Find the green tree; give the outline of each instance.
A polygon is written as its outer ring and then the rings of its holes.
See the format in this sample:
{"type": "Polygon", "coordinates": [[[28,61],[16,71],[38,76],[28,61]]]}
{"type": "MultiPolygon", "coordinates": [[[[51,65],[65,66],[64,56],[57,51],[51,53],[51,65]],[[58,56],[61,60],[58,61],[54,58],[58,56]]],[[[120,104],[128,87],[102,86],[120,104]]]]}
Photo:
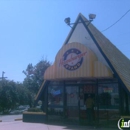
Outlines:
{"type": "Polygon", "coordinates": [[[31,64],[28,65],[26,70],[22,72],[26,75],[26,78],[25,78],[23,83],[29,90],[30,91],[35,95],[38,91],[41,85],[44,80],[43,78],[45,71],[51,64],[50,62],[45,59],[43,59],[34,66],[31,64]]]}
{"type": "Polygon", "coordinates": [[[13,81],[6,80],[2,80],[1,82],[0,80],[0,111],[2,111],[4,113],[8,113],[10,110],[15,108],[19,105],[25,105],[30,104],[28,105],[32,106],[33,100],[32,101],[33,97],[29,91],[26,87],[24,87],[22,83],[18,83],[17,81],[17,83],[13,81]]]}
{"type": "Polygon", "coordinates": [[[15,106],[17,101],[18,101],[18,98],[16,90],[16,86],[15,82],[11,81],[6,80],[2,81],[1,80],[0,87],[0,103],[1,109],[3,112],[3,113],[7,112],[15,106]]]}
{"type": "Polygon", "coordinates": [[[22,84],[21,83],[19,84],[18,82],[17,86],[18,100],[17,104],[20,105],[30,105],[30,107],[32,107],[33,101],[33,96],[29,90],[22,84]]]}

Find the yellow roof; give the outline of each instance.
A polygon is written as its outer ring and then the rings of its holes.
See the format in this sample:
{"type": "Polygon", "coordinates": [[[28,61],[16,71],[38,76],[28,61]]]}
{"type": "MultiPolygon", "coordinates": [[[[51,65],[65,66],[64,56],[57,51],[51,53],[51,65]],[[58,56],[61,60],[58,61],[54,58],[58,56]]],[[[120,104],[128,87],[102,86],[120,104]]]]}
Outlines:
{"type": "MultiPolygon", "coordinates": [[[[89,24],[88,29],[89,32],[93,38],[94,41],[95,39],[95,43],[98,47],[100,51],[105,58],[115,74],[119,79],[125,86],[127,89],[128,90],[130,91],[130,60],[117,48],[101,33],[98,29],[91,24],[89,24]]],[[[81,14],[78,15],[80,16],[83,21],[87,21],[87,19],[81,14]]],[[[87,26],[87,23],[84,24],[87,26]]]]}

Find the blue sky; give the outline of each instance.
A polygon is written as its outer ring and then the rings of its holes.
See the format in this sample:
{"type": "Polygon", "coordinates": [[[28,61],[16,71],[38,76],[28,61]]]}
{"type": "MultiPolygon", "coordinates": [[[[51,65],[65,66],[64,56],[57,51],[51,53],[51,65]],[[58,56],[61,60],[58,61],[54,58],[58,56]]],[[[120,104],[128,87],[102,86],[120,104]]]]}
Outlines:
{"type": "MultiPolygon", "coordinates": [[[[6,79],[22,82],[26,76],[21,71],[25,70],[28,64],[31,63],[34,65],[38,63],[43,57],[47,57],[49,61],[53,62],[56,54],[63,44],[70,30],[70,28],[63,22],[66,17],[71,17],[71,22],[75,22],[76,19],[79,13],[81,13],[87,18],[90,13],[96,14],[96,18],[92,23],[101,31],[105,29],[111,25],[115,22],[124,14],[130,9],[130,0],[0,0],[0,76],[2,73],[2,71],[5,71],[5,76],[9,78],[6,79]]],[[[109,29],[103,33],[106,37],[130,59],[130,11],[126,16],[122,18],[119,22],[109,29]]]]}

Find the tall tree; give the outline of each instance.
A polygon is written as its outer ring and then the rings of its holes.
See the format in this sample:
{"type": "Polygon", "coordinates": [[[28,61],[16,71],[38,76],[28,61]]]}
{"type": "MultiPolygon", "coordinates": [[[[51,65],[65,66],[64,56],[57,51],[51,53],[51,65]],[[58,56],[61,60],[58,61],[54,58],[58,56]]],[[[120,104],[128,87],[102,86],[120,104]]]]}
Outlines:
{"type": "Polygon", "coordinates": [[[44,81],[43,76],[45,72],[45,71],[51,64],[50,62],[45,59],[43,59],[40,61],[34,66],[31,64],[28,65],[26,70],[22,72],[26,75],[26,78],[25,78],[23,83],[25,87],[26,86],[33,94],[36,94],[38,91],[43,81],[44,81]]]}

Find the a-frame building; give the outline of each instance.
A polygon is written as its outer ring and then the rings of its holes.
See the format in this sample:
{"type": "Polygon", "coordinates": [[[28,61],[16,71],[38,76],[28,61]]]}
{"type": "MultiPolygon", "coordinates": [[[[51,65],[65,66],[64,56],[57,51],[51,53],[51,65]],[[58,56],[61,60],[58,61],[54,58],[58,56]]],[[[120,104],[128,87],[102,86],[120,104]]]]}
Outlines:
{"type": "Polygon", "coordinates": [[[42,108],[46,113],[49,119],[55,115],[56,117],[61,119],[61,116],[65,117],[68,119],[86,119],[87,116],[85,110],[86,110],[85,105],[85,101],[90,94],[95,102],[95,105],[93,110],[95,119],[100,120],[118,120],[121,115],[129,115],[130,109],[130,60],[117,48],[96,28],[81,14],[79,14],[76,21],[69,34],[62,47],[57,54],[53,65],[47,69],[44,75],[44,81],[34,101],[42,100],[43,104],[42,108]]]}

